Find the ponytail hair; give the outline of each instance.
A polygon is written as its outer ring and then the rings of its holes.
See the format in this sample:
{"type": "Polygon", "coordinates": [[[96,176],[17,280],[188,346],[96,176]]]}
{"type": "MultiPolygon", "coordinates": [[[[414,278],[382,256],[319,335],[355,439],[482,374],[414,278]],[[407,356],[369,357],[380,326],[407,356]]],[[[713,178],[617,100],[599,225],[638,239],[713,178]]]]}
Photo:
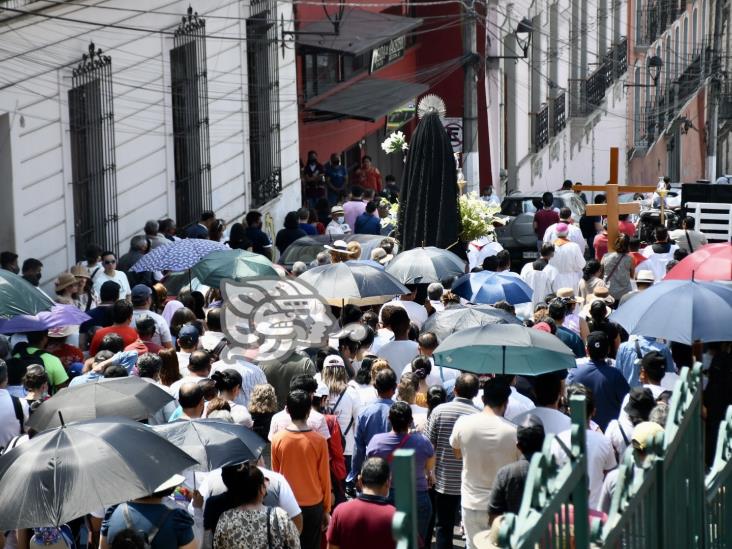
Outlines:
{"type": "Polygon", "coordinates": [[[226,370],[214,372],[209,378],[214,381],[216,389],[221,392],[226,392],[231,391],[237,387],[241,387],[243,380],[241,374],[235,370],[231,369],[226,369],[226,370]]]}

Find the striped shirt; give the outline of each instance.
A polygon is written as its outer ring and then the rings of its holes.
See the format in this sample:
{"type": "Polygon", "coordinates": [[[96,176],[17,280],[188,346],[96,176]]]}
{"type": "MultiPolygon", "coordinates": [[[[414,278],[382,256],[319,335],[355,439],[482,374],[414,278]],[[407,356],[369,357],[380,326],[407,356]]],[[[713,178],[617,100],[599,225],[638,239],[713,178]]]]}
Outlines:
{"type": "Polygon", "coordinates": [[[242,384],[240,392],[234,402],[248,408],[249,401],[253,390],[256,385],[267,384],[267,379],[265,374],[260,367],[256,365],[243,360],[237,360],[231,363],[220,360],[212,364],[211,373],[228,369],[232,369],[238,372],[242,377],[242,384]]]}
{"type": "Polygon", "coordinates": [[[461,495],[461,482],[462,460],[456,458],[450,442],[450,438],[455,422],[462,416],[478,413],[479,411],[468,398],[455,397],[453,401],[437,406],[432,412],[427,421],[424,431],[425,436],[431,441],[435,449],[436,464],[435,469],[435,490],[441,494],[456,495],[461,495]]]}

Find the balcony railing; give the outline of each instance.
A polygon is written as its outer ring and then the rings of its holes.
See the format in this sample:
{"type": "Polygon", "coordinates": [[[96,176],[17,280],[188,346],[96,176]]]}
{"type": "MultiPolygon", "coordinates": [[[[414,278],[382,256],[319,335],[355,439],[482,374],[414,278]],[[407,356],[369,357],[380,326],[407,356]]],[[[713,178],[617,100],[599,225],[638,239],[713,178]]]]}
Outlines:
{"type": "Polygon", "coordinates": [[[534,117],[534,129],[533,136],[534,152],[537,152],[547,145],[549,138],[549,105],[544,103],[534,117]]]}
{"type": "Polygon", "coordinates": [[[558,135],[566,126],[566,94],[562,92],[553,99],[549,100],[552,136],[558,135]]]}
{"type": "Polygon", "coordinates": [[[570,116],[575,117],[587,116],[596,108],[601,105],[604,99],[606,90],[627,71],[627,53],[628,43],[627,38],[623,38],[618,43],[611,47],[609,51],[603,56],[600,64],[586,79],[570,81],[570,116]]]}

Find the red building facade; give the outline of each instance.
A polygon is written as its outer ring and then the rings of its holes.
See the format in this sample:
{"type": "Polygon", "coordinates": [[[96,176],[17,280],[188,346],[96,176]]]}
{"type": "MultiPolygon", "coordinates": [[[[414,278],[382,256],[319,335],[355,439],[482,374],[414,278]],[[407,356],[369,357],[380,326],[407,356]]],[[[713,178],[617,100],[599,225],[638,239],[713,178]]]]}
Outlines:
{"type": "MultiPolygon", "coordinates": [[[[370,155],[383,175],[392,174],[400,181],[403,169],[403,158],[399,155],[386,155],[379,145],[398,126],[409,137],[417,122],[414,112],[418,99],[431,92],[445,100],[447,122],[454,130],[462,126],[463,102],[463,56],[461,4],[450,0],[439,3],[431,1],[396,4],[393,0],[381,2],[377,0],[361,6],[358,1],[345,2],[338,36],[333,36],[334,27],[324,14],[323,5],[295,4],[300,152],[303,163],[309,150],[315,150],[324,164],[332,153],[339,153],[350,173],[355,170],[363,156],[370,155]]],[[[491,184],[484,82],[482,75],[475,84],[478,88],[479,137],[481,188],[491,184]]],[[[479,75],[483,74],[485,37],[482,26],[478,25],[479,75]]],[[[333,1],[325,3],[331,18],[337,17],[338,7],[333,1]]],[[[454,149],[461,151],[460,130],[454,132],[454,149]]]]}

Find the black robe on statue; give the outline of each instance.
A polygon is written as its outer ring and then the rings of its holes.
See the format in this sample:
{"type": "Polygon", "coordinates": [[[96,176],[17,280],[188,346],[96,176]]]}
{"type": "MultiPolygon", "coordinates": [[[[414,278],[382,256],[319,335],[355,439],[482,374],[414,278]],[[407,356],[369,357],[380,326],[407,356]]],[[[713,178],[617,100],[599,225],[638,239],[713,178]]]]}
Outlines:
{"type": "Polygon", "coordinates": [[[450,139],[437,113],[429,113],[424,116],[417,127],[410,144],[399,200],[397,238],[403,251],[422,246],[434,246],[449,250],[461,257],[466,258],[465,244],[460,242],[461,224],[459,212],[457,179],[455,159],[450,139]]]}

